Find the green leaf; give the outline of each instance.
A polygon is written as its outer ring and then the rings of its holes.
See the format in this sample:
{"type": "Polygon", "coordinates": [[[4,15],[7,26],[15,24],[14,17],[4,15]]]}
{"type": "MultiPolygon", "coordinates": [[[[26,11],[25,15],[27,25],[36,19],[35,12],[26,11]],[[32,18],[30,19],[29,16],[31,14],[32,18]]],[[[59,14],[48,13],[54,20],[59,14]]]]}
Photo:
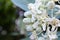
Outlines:
{"type": "Polygon", "coordinates": [[[32,3],[34,3],[35,0],[11,0],[15,5],[21,8],[26,11],[28,10],[27,4],[32,3]]]}

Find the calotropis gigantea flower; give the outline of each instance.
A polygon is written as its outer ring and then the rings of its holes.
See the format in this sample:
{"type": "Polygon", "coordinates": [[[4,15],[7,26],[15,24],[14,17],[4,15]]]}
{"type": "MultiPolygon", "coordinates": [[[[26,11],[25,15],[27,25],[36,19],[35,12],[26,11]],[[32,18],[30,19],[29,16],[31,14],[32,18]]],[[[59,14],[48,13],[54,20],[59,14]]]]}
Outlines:
{"type": "Polygon", "coordinates": [[[23,14],[25,15],[23,16],[27,17],[23,19],[23,23],[24,22],[26,26],[26,30],[32,33],[32,35],[30,37],[31,40],[41,40],[39,39],[44,40],[55,40],[53,39],[58,38],[57,35],[57,30],[59,26],[60,28],[60,20],[54,17],[58,14],[60,14],[60,11],[59,11],[55,13],[56,15],[55,16],[53,15],[54,11],[54,9],[56,6],[53,0],[35,0],[35,3],[32,3],[28,4],[28,8],[29,10],[23,14]],[[50,14],[51,14],[49,17],[48,10],[51,10],[50,14]],[[43,35],[41,36],[43,37],[39,37],[37,36],[41,34],[45,34],[43,35]],[[51,16],[51,17],[50,18],[50,16],[51,16]],[[45,31],[47,32],[44,32],[45,31]]]}

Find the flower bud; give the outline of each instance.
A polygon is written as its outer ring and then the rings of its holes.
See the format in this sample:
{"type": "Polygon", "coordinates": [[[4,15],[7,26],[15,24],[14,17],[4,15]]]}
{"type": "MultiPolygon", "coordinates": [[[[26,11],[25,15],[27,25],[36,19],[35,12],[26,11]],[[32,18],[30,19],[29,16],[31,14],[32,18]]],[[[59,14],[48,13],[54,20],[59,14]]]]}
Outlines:
{"type": "Polygon", "coordinates": [[[24,18],[23,21],[25,23],[31,23],[31,18],[24,18]]]}
{"type": "Polygon", "coordinates": [[[31,11],[28,11],[24,13],[24,16],[27,17],[31,17],[32,14],[31,11]]]}

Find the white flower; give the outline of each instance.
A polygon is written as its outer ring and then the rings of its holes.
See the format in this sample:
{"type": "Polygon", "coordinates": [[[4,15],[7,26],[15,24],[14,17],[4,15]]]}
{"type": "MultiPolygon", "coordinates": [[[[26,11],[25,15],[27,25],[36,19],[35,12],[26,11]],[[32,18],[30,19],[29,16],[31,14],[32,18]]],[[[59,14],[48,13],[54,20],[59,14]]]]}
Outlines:
{"type": "Polygon", "coordinates": [[[37,13],[36,10],[37,9],[34,4],[30,3],[29,5],[28,3],[28,7],[33,14],[36,14],[37,13]]]}
{"type": "Polygon", "coordinates": [[[36,10],[38,15],[42,14],[42,11],[38,10],[36,10]]]}
{"type": "Polygon", "coordinates": [[[35,10],[35,8],[34,4],[30,3],[29,5],[28,3],[28,8],[31,10],[35,10]]]}
{"type": "Polygon", "coordinates": [[[32,40],[36,39],[35,38],[34,35],[31,35],[30,38],[32,40]]]}
{"type": "Polygon", "coordinates": [[[36,32],[38,32],[38,34],[36,35],[38,35],[42,32],[42,28],[40,26],[36,28],[36,32]]]}
{"type": "Polygon", "coordinates": [[[54,6],[60,9],[60,5],[56,5],[54,6]]]}
{"type": "Polygon", "coordinates": [[[29,31],[33,31],[32,25],[26,25],[26,30],[29,31]]]}
{"type": "Polygon", "coordinates": [[[26,25],[27,24],[35,22],[36,19],[33,17],[31,18],[24,18],[23,21],[26,25]]]}
{"type": "Polygon", "coordinates": [[[38,8],[42,11],[45,10],[45,5],[40,5],[40,8],[38,8]]]}
{"type": "Polygon", "coordinates": [[[25,24],[31,23],[31,18],[24,18],[23,21],[25,24]]]}
{"type": "Polygon", "coordinates": [[[49,31],[50,27],[47,27],[47,31],[46,34],[49,35],[50,33],[50,29],[49,31]]]}
{"type": "Polygon", "coordinates": [[[32,14],[31,22],[35,22],[36,20],[36,19],[32,14]]]}
{"type": "Polygon", "coordinates": [[[42,4],[36,4],[38,3],[33,4],[31,3],[29,4],[28,5],[29,10],[30,9],[32,13],[37,14],[37,13],[40,14],[41,12],[42,11],[38,10],[39,6],[40,5],[42,4]],[[36,7],[36,5],[37,5],[37,6],[36,7]]]}
{"type": "Polygon", "coordinates": [[[59,22],[59,19],[53,18],[53,20],[51,22],[55,27],[58,23],[59,25],[60,20],[59,22]]]}
{"type": "Polygon", "coordinates": [[[52,19],[50,18],[46,18],[45,21],[48,22],[52,21],[52,19]]]}
{"type": "Polygon", "coordinates": [[[43,17],[39,15],[34,16],[38,19],[36,20],[43,20],[45,18],[41,18],[43,17]]]}
{"type": "Polygon", "coordinates": [[[38,27],[39,23],[38,21],[36,22],[32,25],[33,28],[36,29],[38,27]]]}
{"type": "Polygon", "coordinates": [[[55,26],[60,22],[59,19],[58,19],[54,17],[52,18],[46,18],[46,20],[44,21],[47,21],[50,25],[50,23],[55,26]]]}
{"type": "MultiPolygon", "coordinates": [[[[52,17],[52,18],[48,16],[48,14],[47,10],[53,10],[55,8],[53,7],[57,7],[56,6],[53,0],[35,0],[35,3],[32,3],[28,4],[29,11],[25,12],[24,16],[28,18],[24,18],[23,21],[26,25],[26,30],[32,32],[32,35],[30,37],[31,40],[45,40],[45,38],[48,38],[46,40],[51,40],[57,38],[57,34],[56,36],[57,30],[59,28],[56,28],[60,26],[60,20],[54,17],[52,17]],[[41,33],[43,32],[41,31],[45,31],[47,32],[43,35],[41,35],[43,36],[38,38],[38,35],[41,33]],[[51,24],[52,27],[50,27],[51,24]],[[34,31],[34,29],[35,29],[35,30],[34,31]],[[51,30],[50,31],[50,29],[51,29],[51,30]]],[[[60,11],[59,11],[57,12],[56,13],[56,14],[60,14],[60,11]]],[[[51,14],[51,16],[52,16],[52,15],[51,14]]]]}
{"type": "Polygon", "coordinates": [[[52,9],[56,6],[55,5],[54,1],[49,1],[46,6],[47,6],[48,9],[52,9]]]}
{"type": "Polygon", "coordinates": [[[31,17],[32,14],[31,11],[28,11],[24,13],[24,16],[27,17],[31,17]]]}
{"type": "Polygon", "coordinates": [[[28,8],[30,9],[32,13],[36,14],[36,9],[34,5],[35,4],[30,3],[29,5],[28,3],[28,8]]]}
{"type": "Polygon", "coordinates": [[[56,34],[51,33],[49,36],[49,39],[57,39],[58,38],[56,34]]]}

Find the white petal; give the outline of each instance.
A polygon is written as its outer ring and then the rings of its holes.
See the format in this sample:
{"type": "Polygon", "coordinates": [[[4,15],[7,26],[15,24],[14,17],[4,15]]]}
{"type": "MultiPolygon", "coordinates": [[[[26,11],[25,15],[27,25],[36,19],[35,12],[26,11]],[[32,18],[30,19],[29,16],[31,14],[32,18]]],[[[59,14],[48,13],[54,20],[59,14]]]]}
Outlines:
{"type": "Polygon", "coordinates": [[[38,21],[33,24],[33,28],[36,29],[38,27],[39,23],[38,21]]]}
{"type": "Polygon", "coordinates": [[[33,16],[32,15],[31,21],[34,22],[35,22],[36,18],[33,16]]]}
{"type": "Polygon", "coordinates": [[[50,33],[50,29],[49,31],[50,27],[47,27],[47,33],[49,36],[50,33]]]}
{"type": "Polygon", "coordinates": [[[31,18],[24,18],[23,21],[25,23],[31,23],[31,18]]]}
{"type": "Polygon", "coordinates": [[[36,9],[37,9],[43,4],[41,2],[38,2],[34,3],[36,9]],[[37,6],[36,7],[36,5],[37,5],[37,6]]]}
{"type": "Polygon", "coordinates": [[[32,40],[34,40],[35,39],[33,35],[31,35],[30,38],[32,40]]]}
{"type": "Polygon", "coordinates": [[[42,11],[38,10],[37,9],[37,14],[42,14],[42,11]]]}
{"type": "Polygon", "coordinates": [[[33,23],[33,27],[35,30],[38,26],[34,24],[33,23]]]}
{"type": "Polygon", "coordinates": [[[53,33],[53,34],[57,34],[58,27],[57,29],[56,27],[56,29],[53,33]]]}
{"type": "Polygon", "coordinates": [[[31,11],[28,11],[24,13],[25,18],[26,17],[30,17],[32,15],[31,11]]]}
{"type": "Polygon", "coordinates": [[[47,37],[46,33],[45,36],[43,33],[42,35],[45,39],[47,37]]]}
{"type": "Polygon", "coordinates": [[[26,25],[26,30],[28,31],[32,31],[33,29],[31,25],[26,25]]]}
{"type": "Polygon", "coordinates": [[[30,39],[35,40],[37,40],[37,36],[36,31],[33,31],[31,37],[30,35],[30,39]]]}
{"type": "Polygon", "coordinates": [[[57,26],[52,26],[52,31],[54,31],[56,27],[57,26]]]}
{"type": "Polygon", "coordinates": [[[60,27],[60,23],[56,26],[60,27]]]}
{"type": "Polygon", "coordinates": [[[60,9],[60,5],[56,5],[54,6],[60,9]]]}
{"type": "Polygon", "coordinates": [[[28,3],[28,8],[31,10],[35,10],[35,8],[34,4],[30,3],[29,5],[28,3]]]}
{"type": "Polygon", "coordinates": [[[60,13],[60,9],[59,11],[54,14],[59,15],[60,13]]]}
{"type": "Polygon", "coordinates": [[[37,27],[36,30],[38,32],[42,32],[42,31],[41,27],[37,27]]]}

